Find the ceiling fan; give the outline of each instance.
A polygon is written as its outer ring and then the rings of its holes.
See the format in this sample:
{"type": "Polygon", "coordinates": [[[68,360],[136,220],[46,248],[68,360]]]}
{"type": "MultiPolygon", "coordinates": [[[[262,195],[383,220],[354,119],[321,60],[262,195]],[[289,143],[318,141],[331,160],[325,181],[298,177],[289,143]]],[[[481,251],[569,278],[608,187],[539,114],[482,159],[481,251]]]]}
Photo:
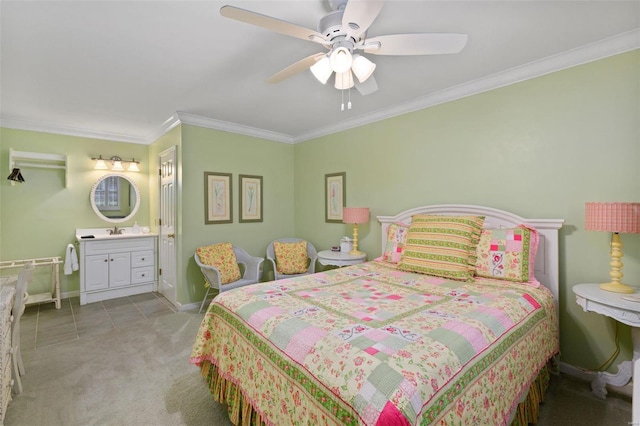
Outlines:
{"type": "Polygon", "coordinates": [[[355,86],[361,94],[365,95],[377,91],[377,84],[372,75],[376,65],[359,52],[377,55],[421,55],[458,53],[465,47],[468,38],[466,34],[438,33],[416,33],[387,35],[368,37],[367,31],[382,9],[384,2],[380,0],[329,0],[332,11],[319,21],[317,32],[282,20],[228,5],[223,6],[220,10],[222,16],[261,27],[275,32],[320,44],[329,51],[311,55],[283,69],[266,80],[269,83],[277,83],[309,68],[316,78],[324,85],[335,72],[335,88],[343,90],[355,86]]]}

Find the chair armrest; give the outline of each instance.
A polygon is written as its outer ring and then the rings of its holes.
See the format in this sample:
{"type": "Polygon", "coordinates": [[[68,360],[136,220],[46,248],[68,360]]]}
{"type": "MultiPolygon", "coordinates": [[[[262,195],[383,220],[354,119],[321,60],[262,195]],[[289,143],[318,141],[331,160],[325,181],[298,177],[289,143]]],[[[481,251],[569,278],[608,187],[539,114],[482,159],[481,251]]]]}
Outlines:
{"type": "Polygon", "coordinates": [[[246,279],[254,280],[258,283],[260,275],[260,266],[264,260],[263,258],[248,256],[238,262],[245,265],[245,272],[243,278],[246,279]]]}
{"type": "Polygon", "coordinates": [[[311,274],[315,273],[315,268],[317,259],[317,255],[311,255],[310,257],[309,255],[310,262],[308,270],[308,273],[311,274]]]}
{"type": "Polygon", "coordinates": [[[200,268],[207,281],[208,281],[212,288],[217,288],[215,289],[221,290],[221,275],[219,270],[214,266],[202,264],[199,259],[197,254],[194,254],[194,258],[197,264],[200,268]]]}

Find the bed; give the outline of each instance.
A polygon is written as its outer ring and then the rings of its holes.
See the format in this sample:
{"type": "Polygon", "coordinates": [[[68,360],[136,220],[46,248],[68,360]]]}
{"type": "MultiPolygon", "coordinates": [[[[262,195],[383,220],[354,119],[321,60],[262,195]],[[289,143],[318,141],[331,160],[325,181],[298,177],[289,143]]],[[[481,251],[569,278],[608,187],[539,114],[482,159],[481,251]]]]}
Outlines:
{"type": "Polygon", "coordinates": [[[502,210],[472,205],[434,205],[415,208],[392,216],[377,216],[382,228],[382,257],[365,263],[301,277],[257,284],[225,292],[214,298],[205,315],[192,350],[191,362],[199,367],[215,400],[228,404],[229,416],[233,424],[389,425],[436,424],[523,424],[536,420],[538,405],[544,396],[551,362],[558,351],[558,235],[563,219],[527,219],[502,210]],[[440,237],[448,242],[430,250],[458,250],[456,255],[423,256],[420,251],[440,237]],[[447,220],[451,225],[431,224],[431,220],[447,220]],[[439,236],[431,237],[434,228],[439,236]]]}

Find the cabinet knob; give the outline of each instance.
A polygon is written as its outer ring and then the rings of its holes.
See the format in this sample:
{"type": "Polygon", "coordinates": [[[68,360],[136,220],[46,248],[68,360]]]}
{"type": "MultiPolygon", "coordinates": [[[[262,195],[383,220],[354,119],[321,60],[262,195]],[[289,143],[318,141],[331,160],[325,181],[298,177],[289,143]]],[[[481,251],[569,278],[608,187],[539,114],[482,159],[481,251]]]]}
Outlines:
{"type": "Polygon", "coordinates": [[[108,262],[108,259],[105,259],[104,262],[108,262]]]}
{"type": "Polygon", "coordinates": [[[145,261],[145,260],[144,256],[142,259],[141,257],[141,261],[145,261]]]}
{"type": "Polygon", "coordinates": [[[173,233],[171,233],[166,236],[169,238],[175,238],[175,234],[173,233]]]}

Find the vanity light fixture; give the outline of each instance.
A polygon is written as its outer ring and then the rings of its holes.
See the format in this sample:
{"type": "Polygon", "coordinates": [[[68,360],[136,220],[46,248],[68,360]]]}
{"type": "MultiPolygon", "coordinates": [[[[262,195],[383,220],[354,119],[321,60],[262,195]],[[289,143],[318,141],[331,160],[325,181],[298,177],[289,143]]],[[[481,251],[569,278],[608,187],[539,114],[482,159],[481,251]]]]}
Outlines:
{"type": "Polygon", "coordinates": [[[111,162],[111,170],[116,171],[126,171],[122,163],[129,163],[127,171],[136,172],[140,172],[138,165],[140,162],[134,159],[130,160],[124,160],[118,156],[113,156],[108,159],[103,159],[101,155],[98,157],[91,157],[92,160],[97,161],[93,169],[100,170],[108,170],[109,168],[106,162],[108,161],[111,162]]]}
{"type": "Polygon", "coordinates": [[[133,159],[130,163],[128,168],[127,171],[134,172],[138,172],[140,171],[138,167],[138,162],[133,159]]]}
{"type": "Polygon", "coordinates": [[[97,170],[107,170],[108,168],[104,160],[100,155],[98,159],[92,158],[93,160],[97,160],[96,164],[94,168],[97,170]]]}
{"type": "Polygon", "coordinates": [[[123,165],[122,164],[122,160],[118,157],[115,156],[111,158],[112,162],[112,170],[117,171],[124,171],[123,165]]]}

